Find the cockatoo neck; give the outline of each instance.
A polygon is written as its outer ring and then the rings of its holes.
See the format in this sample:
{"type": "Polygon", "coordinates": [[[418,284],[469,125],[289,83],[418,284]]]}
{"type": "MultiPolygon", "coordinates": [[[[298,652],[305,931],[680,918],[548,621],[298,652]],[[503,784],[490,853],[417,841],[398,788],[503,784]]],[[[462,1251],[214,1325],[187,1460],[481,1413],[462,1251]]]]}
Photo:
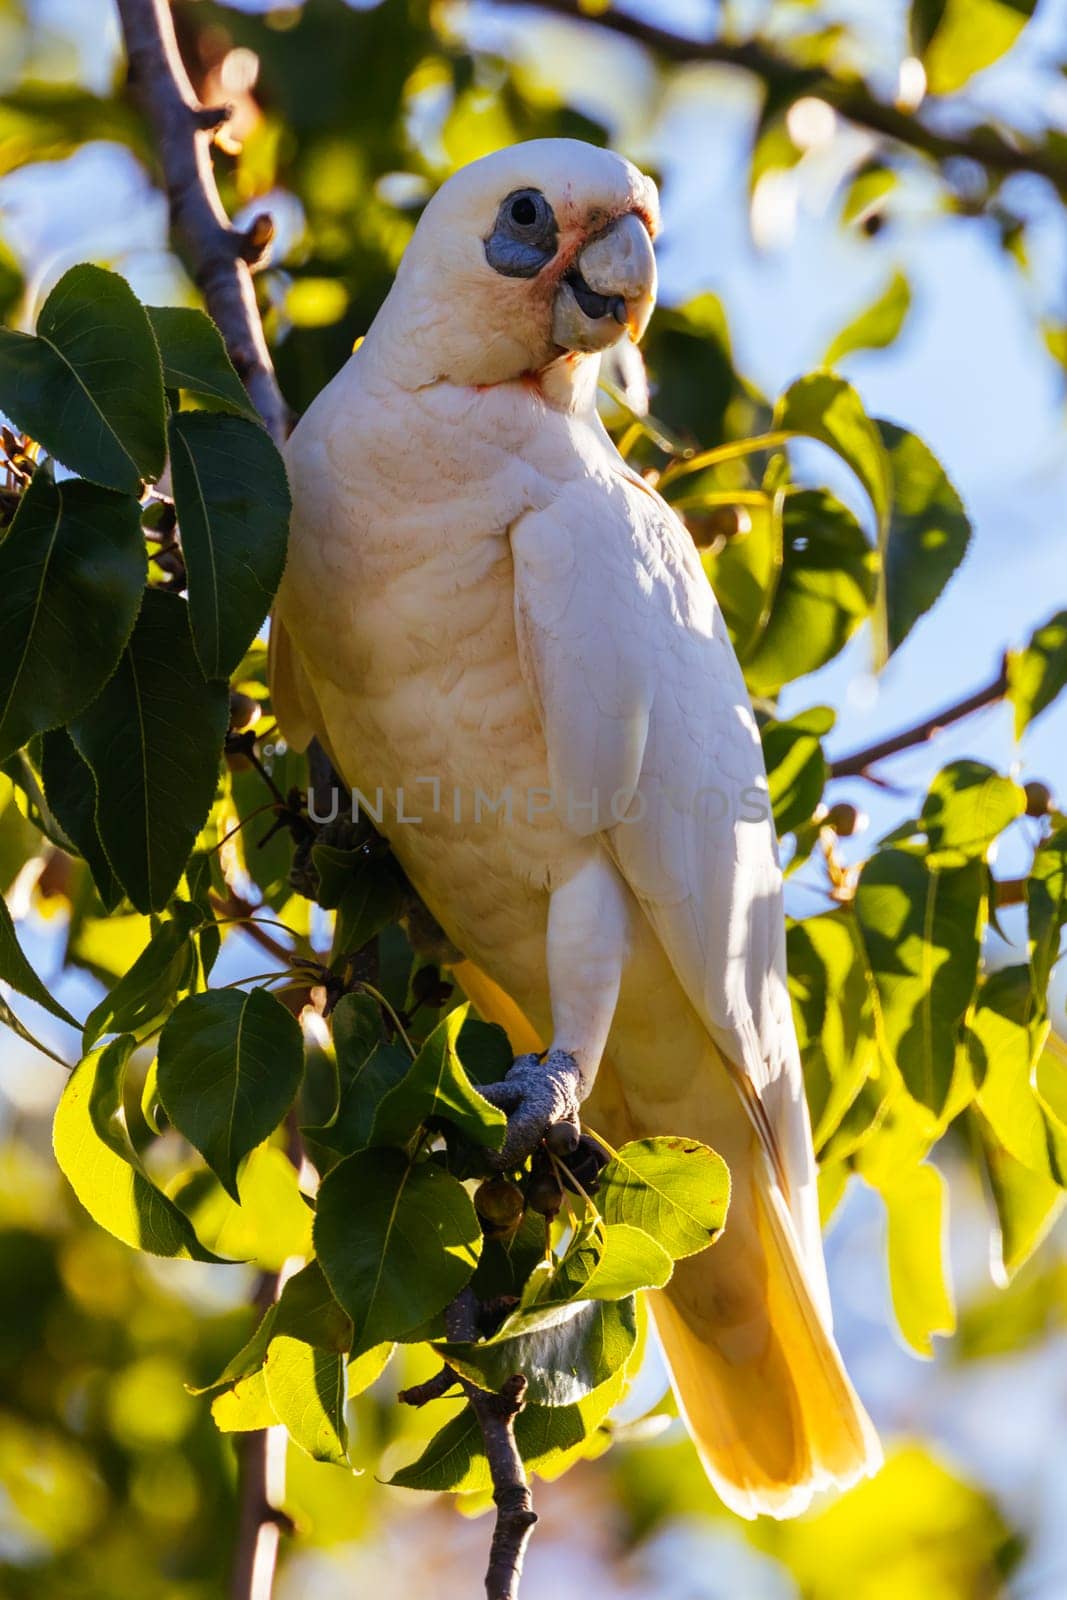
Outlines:
{"type": "Polygon", "coordinates": [[[399,277],[360,347],[360,361],[371,363],[388,382],[412,393],[442,383],[482,390],[505,384],[521,383],[554,409],[576,413],[594,408],[601,359],[598,353],[561,352],[549,344],[536,354],[542,358],[537,366],[531,363],[529,343],[508,332],[476,329],[432,299],[412,292],[418,283],[399,277]]]}

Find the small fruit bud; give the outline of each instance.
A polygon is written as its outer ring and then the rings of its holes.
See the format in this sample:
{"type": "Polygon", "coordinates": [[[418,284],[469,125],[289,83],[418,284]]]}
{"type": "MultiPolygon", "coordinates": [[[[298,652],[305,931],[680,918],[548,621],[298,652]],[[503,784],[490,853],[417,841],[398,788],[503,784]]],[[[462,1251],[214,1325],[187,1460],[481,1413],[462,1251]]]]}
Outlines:
{"type": "Polygon", "coordinates": [[[577,1149],[580,1136],[578,1127],[570,1121],[561,1121],[551,1125],[547,1130],[545,1136],[545,1144],[552,1154],[562,1158],[569,1156],[577,1149]]]}
{"type": "Polygon", "coordinates": [[[483,1182],[475,1193],[474,1200],[476,1210],[485,1223],[495,1230],[505,1230],[513,1228],[522,1216],[525,1206],[523,1193],[514,1183],[504,1178],[492,1178],[483,1182]]]}
{"type": "Polygon", "coordinates": [[[599,1187],[599,1173],[608,1160],[607,1154],[601,1146],[584,1134],[573,1153],[562,1158],[561,1162],[563,1182],[574,1191],[594,1195],[599,1187]]]}
{"type": "Polygon", "coordinates": [[[831,807],[822,820],[824,826],[833,830],[839,837],[848,838],[861,831],[866,823],[866,816],[855,806],[846,802],[840,802],[831,807]]]}
{"type": "Polygon", "coordinates": [[[687,519],[693,539],[698,548],[711,550],[717,553],[727,542],[747,536],[751,532],[752,520],[748,510],[744,506],[720,505],[701,511],[691,512],[687,519]]]}
{"type": "Polygon", "coordinates": [[[531,1176],[526,1189],[526,1202],[528,1207],[550,1219],[554,1218],[561,1208],[563,1200],[563,1191],[559,1180],[553,1172],[543,1170],[531,1176]]]}
{"type": "Polygon", "coordinates": [[[1026,799],[1025,814],[1032,818],[1041,818],[1047,816],[1053,808],[1053,798],[1049,786],[1040,780],[1032,780],[1025,785],[1024,791],[1026,799]]]}
{"type": "Polygon", "coordinates": [[[254,698],[237,691],[230,691],[230,729],[234,732],[240,732],[251,726],[260,716],[260,705],[254,698]]]}

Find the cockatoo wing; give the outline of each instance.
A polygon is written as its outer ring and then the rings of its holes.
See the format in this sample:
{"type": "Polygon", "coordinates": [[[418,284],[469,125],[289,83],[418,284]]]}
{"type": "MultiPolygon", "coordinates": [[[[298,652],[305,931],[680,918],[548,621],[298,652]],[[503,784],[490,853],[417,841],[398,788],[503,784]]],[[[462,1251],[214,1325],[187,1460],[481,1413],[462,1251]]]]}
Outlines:
{"type": "Polygon", "coordinates": [[[595,422],[579,440],[583,472],[567,481],[547,508],[523,515],[512,529],[517,629],[524,669],[542,715],[556,803],[580,831],[602,831],[606,847],[651,922],[692,1005],[703,1020],[738,1087],[782,1191],[824,1311],[827,1305],[809,1124],[787,988],[781,875],[758,728],[722,616],[689,534],[660,496],[629,470],[595,422]]]}

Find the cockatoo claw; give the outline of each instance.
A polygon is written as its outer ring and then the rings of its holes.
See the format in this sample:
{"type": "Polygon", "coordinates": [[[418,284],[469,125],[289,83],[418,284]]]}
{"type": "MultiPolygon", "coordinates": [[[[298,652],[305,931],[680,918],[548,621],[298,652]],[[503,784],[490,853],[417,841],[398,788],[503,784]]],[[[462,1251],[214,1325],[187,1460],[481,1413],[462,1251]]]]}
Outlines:
{"type": "Polygon", "coordinates": [[[567,1155],[576,1148],[580,1135],[579,1099],[580,1073],[575,1057],[563,1050],[551,1050],[543,1055],[530,1054],[518,1057],[503,1081],[480,1088],[482,1095],[508,1115],[508,1128],[503,1148],[492,1156],[492,1164],[504,1170],[519,1165],[544,1140],[554,1155],[567,1155]]]}

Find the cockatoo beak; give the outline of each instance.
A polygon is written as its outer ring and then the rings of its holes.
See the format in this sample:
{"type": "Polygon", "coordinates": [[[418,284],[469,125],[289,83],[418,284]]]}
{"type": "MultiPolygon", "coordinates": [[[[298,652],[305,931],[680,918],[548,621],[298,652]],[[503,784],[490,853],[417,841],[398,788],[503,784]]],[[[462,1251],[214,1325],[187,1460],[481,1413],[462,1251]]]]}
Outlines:
{"type": "Polygon", "coordinates": [[[656,287],[656,264],[649,232],[637,214],[628,212],[586,245],[562,277],[554,300],[552,340],[563,349],[585,352],[601,351],[617,342],[627,330],[635,343],[642,335],[652,312],[656,287]]]}

